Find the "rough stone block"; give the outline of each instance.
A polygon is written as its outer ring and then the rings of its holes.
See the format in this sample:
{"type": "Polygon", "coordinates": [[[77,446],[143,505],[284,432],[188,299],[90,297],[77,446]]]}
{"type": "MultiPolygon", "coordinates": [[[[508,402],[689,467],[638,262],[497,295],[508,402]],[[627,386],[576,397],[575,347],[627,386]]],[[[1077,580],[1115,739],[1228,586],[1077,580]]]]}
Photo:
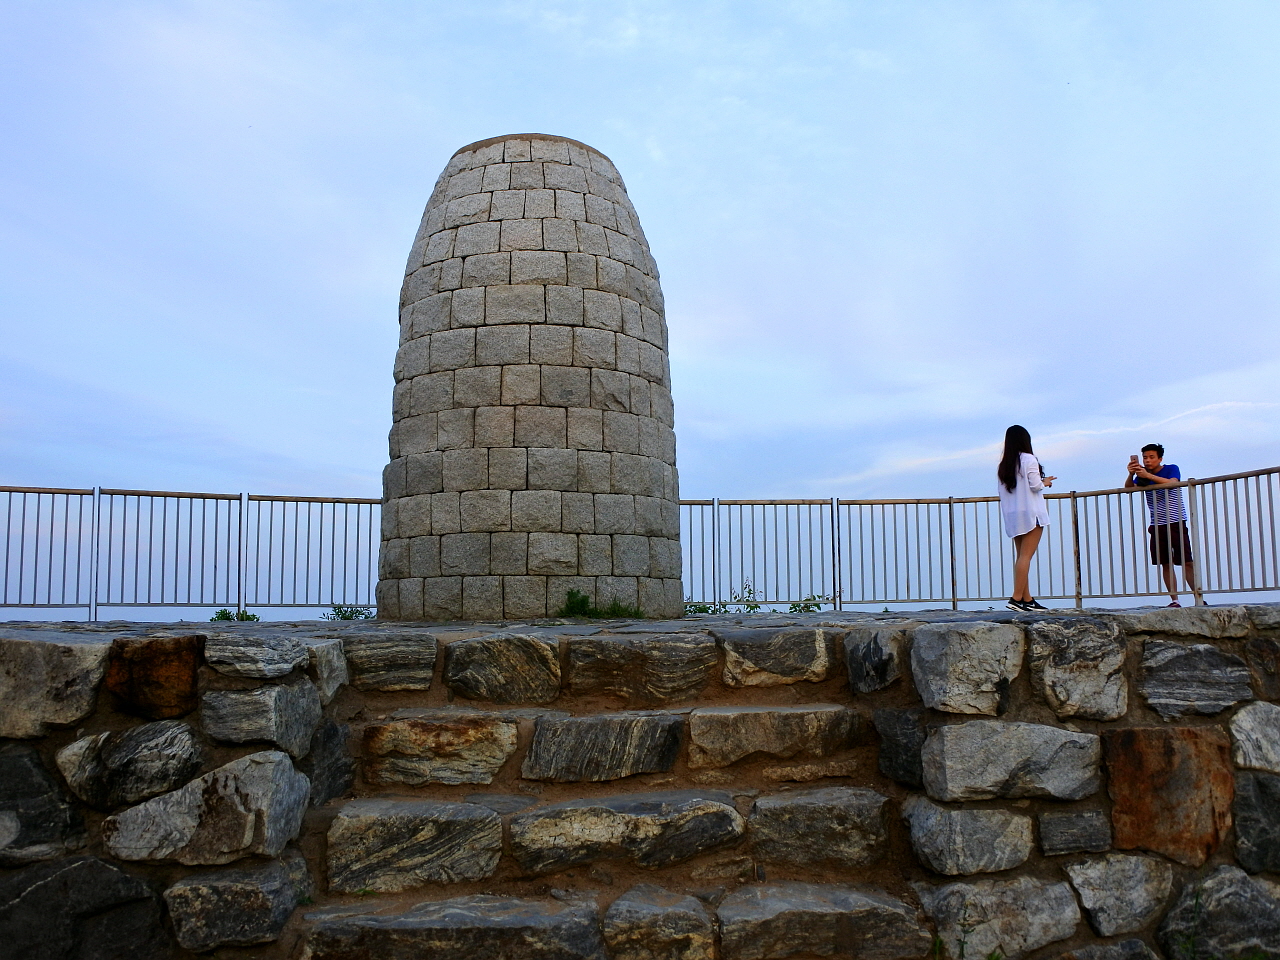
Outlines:
{"type": "Polygon", "coordinates": [[[1275,897],[1274,886],[1249,876],[1233,865],[1221,865],[1206,878],[1188,878],[1175,904],[1160,925],[1157,940],[1167,956],[1176,960],[1200,957],[1266,957],[1280,955],[1280,901],[1275,897]]]}
{"type": "Polygon", "coordinates": [[[573,575],[578,573],[578,537],[573,534],[542,532],[529,533],[528,552],[528,570],[530,574],[543,575],[573,575]]]}
{"type": "Polygon", "coordinates": [[[711,630],[724,653],[723,683],[731,687],[772,686],[791,684],[802,680],[815,682],[827,679],[835,667],[835,647],[840,638],[839,633],[819,628],[757,629],[718,629],[711,630]]]}
{"type": "Polygon", "coordinates": [[[304,942],[305,955],[320,960],[367,960],[373,956],[385,959],[419,957],[431,954],[441,958],[457,957],[469,960],[510,960],[521,956],[536,960],[606,960],[595,904],[576,901],[567,903],[480,894],[440,901],[420,903],[399,914],[351,914],[347,911],[313,915],[304,942]]]}
{"type": "Polygon", "coordinates": [[[1246,608],[1238,606],[1160,608],[1126,618],[1128,630],[1132,632],[1216,638],[1239,638],[1249,635],[1251,621],[1246,608]]]}
{"type": "MultiPolygon", "coordinates": [[[[512,219],[522,219],[524,215],[524,206],[525,190],[508,190],[494,191],[490,217],[492,221],[498,221],[512,219]]],[[[509,166],[507,170],[509,179],[509,166]]]]}
{"type": "Polygon", "coordinates": [[[197,673],[203,657],[204,637],[200,635],[180,636],[126,637],[113,640],[107,662],[105,686],[117,699],[117,703],[126,711],[156,720],[178,717],[194,710],[198,703],[197,673]]]}
{"type": "Polygon", "coordinates": [[[456,620],[462,617],[462,577],[439,577],[423,581],[423,619],[436,620],[456,620]]]}
{"type": "Polygon", "coordinates": [[[793,956],[816,956],[861,960],[914,960],[927,955],[931,939],[915,908],[878,890],[841,885],[788,882],[740,887],[723,899],[718,910],[723,960],[773,960],[793,956]]]}
{"type": "Polygon", "coordinates": [[[927,624],[916,629],[911,652],[912,671],[916,686],[926,707],[953,713],[997,715],[1007,707],[1010,683],[1021,671],[1025,637],[1020,627],[1007,624],[976,622],[927,624]]]}
{"type": "Polygon", "coordinates": [[[1076,811],[1047,811],[1039,815],[1039,827],[1041,848],[1045,855],[1057,855],[1088,852],[1095,853],[1106,852],[1112,846],[1111,824],[1105,811],[1097,809],[1076,811]]]}
{"type": "Polygon", "coordinates": [[[921,862],[939,874],[953,875],[996,872],[1014,868],[1025,862],[1032,851],[1032,821],[1030,817],[996,809],[956,809],[940,806],[919,795],[911,795],[903,802],[903,816],[909,826],[912,847],[921,862]]]}
{"type": "Polygon", "coordinates": [[[330,826],[327,839],[329,883],[331,890],[346,893],[367,890],[394,892],[434,882],[455,882],[484,879],[494,873],[501,853],[503,828],[498,814],[480,805],[397,799],[361,799],[346,804],[330,826]]]}
{"type": "Polygon", "coordinates": [[[1252,699],[1249,670],[1241,659],[1210,644],[1184,644],[1170,641],[1148,640],[1144,643],[1139,688],[1150,705],[1165,720],[1191,713],[1210,715],[1219,713],[1237,702],[1252,699]]]}
{"type": "Polygon", "coordinates": [[[306,755],[297,765],[299,770],[309,778],[311,787],[309,805],[315,809],[349,792],[354,782],[355,762],[351,756],[347,745],[351,728],[346,724],[340,724],[330,718],[322,721],[312,738],[311,745],[306,755]]]}
{"type": "Polygon", "coordinates": [[[546,576],[503,576],[502,581],[504,612],[507,617],[534,618],[548,616],[547,580],[546,576]]]}
{"type": "Polygon", "coordinates": [[[514,491],[512,498],[512,530],[519,532],[558,532],[561,528],[561,495],[559,491],[547,490],[514,491]]]}
{"type": "Polygon", "coordinates": [[[1066,883],[1052,883],[1027,877],[1020,877],[1009,881],[981,880],[970,883],[958,882],[938,887],[913,883],[924,910],[936,923],[938,934],[950,957],[961,957],[962,942],[967,956],[986,957],[998,950],[1000,956],[1016,960],[1045,945],[1066,939],[1074,934],[1081,919],[1075,897],[1066,883]]]}
{"type": "MultiPolygon", "coordinates": [[[[510,492],[507,488],[464,491],[460,498],[460,518],[464,533],[500,531],[510,530],[510,492]]],[[[488,574],[488,541],[486,537],[483,541],[484,564],[480,569],[467,568],[455,572],[488,574]]]]}
{"type": "Polygon", "coordinates": [[[603,916],[602,931],[606,945],[613,960],[712,960],[714,953],[715,929],[711,918],[700,901],[692,897],[680,895],[649,884],[637,884],[615,899],[603,916]]]}
{"type": "Polygon", "coordinates": [[[56,763],[72,791],[88,805],[105,810],[142,801],[179,787],[196,774],[203,762],[203,752],[192,728],[185,723],[171,720],[144,724],[124,731],[98,734],[79,739],[58,751],[56,763]]]}
{"type": "Polygon", "coordinates": [[[694,769],[724,767],[757,753],[784,759],[796,757],[824,757],[849,747],[858,725],[857,715],[847,708],[828,704],[814,704],[806,706],[776,707],[713,707],[694,710],[689,719],[689,766],[694,769]]]}
{"type": "Polygon", "coordinates": [[[444,675],[446,684],[456,693],[470,699],[513,704],[532,704],[549,702],[559,696],[560,668],[557,642],[539,636],[514,634],[496,634],[491,636],[453,642],[446,647],[444,675]]]}
{"type": "Polygon", "coordinates": [[[1128,689],[1124,674],[1125,640],[1116,622],[1086,617],[1041,621],[1027,625],[1031,671],[1034,686],[1060,719],[1075,717],[1099,720],[1113,720],[1124,716],[1128,707],[1128,689]]]}
{"type": "Polygon", "coordinates": [[[1161,960],[1142,940],[1131,939],[1110,944],[1096,944],[1079,947],[1058,956],[1055,960],[1161,960]]]}
{"type": "Polygon", "coordinates": [[[163,904],[148,884],[95,857],[78,857],[39,864],[0,877],[0,924],[7,956],[24,960],[170,960],[175,948],[165,925],[163,904]]]}
{"type": "Polygon", "coordinates": [[[1090,796],[1100,788],[1100,744],[1098,736],[1038,724],[980,720],[935,728],[929,733],[922,751],[923,780],[929,796],[938,800],[958,801],[1002,797],[1047,797],[1074,800],[1090,796]]]}
{"type": "Polygon", "coordinates": [[[902,675],[904,659],[911,640],[912,628],[903,625],[873,626],[854,625],[850,628],[844,639],[845,662],[848,670],[850,689],[856,693],[867,693],[887,687],[902,675]]]}
{"type": "Polygon", "coordinates": [[[888,844],[884,808],[889,799],[871,790],[845,787],[831,787],[796,791],[758,798],[754,803],[749,820],[749,832],[754,853],[763,862],[806,868],[827,867],[835,869],[853,869],[873,863],[884,855],[888,844]]]}
{"type": "Polygon", "coordinates": [[[462,603],[463,619],[482,621],[501,620],[504,615],[502,589],[502,578],[497,576],[470,576],[463,578],[462,603]]]}
{"type": "MultiPolygon", "coordinates": [[[[595,493],[608,493],[611,489],[611,457],[607,452],[579,451],[578,456],[578,467],[577,490],[588,491],[595,493]]],[[[634,531],[634,518],[626,529],[634,531]]],[[[632,501],[632,517],[634,517],[634,505],[632,501]]],[[[617,526],[627,521],[616,521],[617,526]]]]}
{"type": "Polygon", "coordinates": [[[228,868],[182,878],[165,890],[164,896],[179,944],[187,950],[202,952],[225,946],[246,946],[277,941],[299,900],[310,896],[315,890],[304,859],[296,853],[280,861],[240,868],[228,868]]]}
{"type": "Polygon", "coordinates": [[[443,536],[441,540],[441,573],[448,575],[485,575],[490,573],[490,535],[486,532],[471,532],[443,536]]]}
{"type": "Polygon", "coordinates": [[[1234,742],[1233,757],[1236,765],[1243,768],[1260,770],[1280,775],[1280,706],[1262,701],[1249,704],[1237,711],[1229,724],[1234,742]]]}
{"type": "Polygon", "coordinates": [[[1106,936],[1139,931],[1147,925],[1165,905],[1172,888],[1172,869],[1167,863],[1144,857],[1119,854],[1109,854],[1072,864],[1067,864],[1065,868],[1084,908],[1091,925],[1099,935],[1106,936]]]}
{"type": "MultiPolygon", "coordinates": [[[[436,662],[438,642],[433,634],[417,631],[389,631],[389,632],[353,634],[344,637],[344,644],[352,677],[352,686],[361,691],[429,690],[436,662]]],[[[427,600],[424,586],[424,611],[427,600]]]]}
{"type": "MultiPolygon", "coordinates": [[[[340,638],[320,639],[303,640],[310,654],[309,672],[316,686],[322,704],[328,704],[342,686],[350,682],[350,675],[342,642],[340,638]]],[[[411,553],[422,548],[418,541],[433,541],[428,537],[417,537],[410,541],[411,553]]],[[[410,563],[411,571],[420,565],[420,558],[415,556],[416,563],[410,563]]],[[[411,573],[410,576],[423,576],[423,573],[411,573]]],[[[436,565],[438,569],[438,546],[436,565]]]]}
{"type": "Polygon", "coordinates": [[[9,743],[0,745],[0,867],[11,867],[62,856],[86,844],[85,827],[82,816],[70,803],[57,782],[45,768],[35,748],[24,744],[9,743]]]}
{"type": "Polygon", "coordinates": [[[878,766],[882,774],[900,783],[917,788],[923,786],[923,773],[921,753],[926,737],[924,721],[925,713],[921,708],[881,708],[874,711],[873,722],[880,739],[878,766]]]}
{"type": "Polygon", "coordinates": [[[1231,826],[1231,803],[1234,789],[1228,738],[1218,727],[1186,727],[1182,728],[1134,728],[1107,730],[1102,737],[1108,776],[1108,790],[1113,801],[1112,818],[1115,846],[1120,849],[1146,849],[1191,866],[1199,866],[1218,848],[1231,826]]]}
{"type": "Polygon", "coordinates": [[[0,737],[22,739],[43,736],[50,727],[71,725],[86,717],[94,708],[97,690],[105,672],[110,646],[100,637],[0,628],[0,701],[5,707],[0,713],[0,737]]]}
{"type": "Polygon", "coordinates": [[[209,690],[203,695],[202,720],[205,731],[216,740],[235,743],[266,741],[280,747],[296,758],[305,755],[322,714],[322,706],[315,685],[305,679],[289,684],[271,684],[248,690],[209,690]]]}
{"type": "Polygon", "coordinates": [[[661,867],[683,862],[703,853],[738,841],[745,831],[745,822],[733,807],[730,795],[713,792],[679,791],[571,801],[516,814],[510,824],[512,854],[523,869],[533,873],[550,873],[601,860],[628,859],[644,867],[661,867]]]}
{"type": "MultiPolygon", "coordinates": [[[[487,287],[485,299],[485,321],[487,325],[504,324],[540,324],[546,321],[544,292],[540,285],[522,284],[518,285],[491,285],[487,287]]],[[[521,221],[505,221],[504,228],[508,224],[521,221]]]]}
{"type": "Polygon", "coordinates": [[[277,856],[299,831],[308,800],[309,786],[306,776],[295,771],[288,755],[277,751],[265,751],[236,759],[170,793],[163,794],[106,819],[102,828],[107,851],[121,860],[172,860],[189,865],[226,863],[247,855],[277,856]]]}
{"type": "Polygon", "coordinates": [[[451,711],[413,711],[411,716],[397,716],[385,722],[371,724],[364,729],[364,778],[372,783],[404,783],[416,786],[428,783],[490,783],[517,746],[517,722],[498,713],[451,711]]]}
{"type": "Polygon", "coordinates": [[[263,634],[255,635],[217,633],[207,636],[204,649],[205,659],[212,668],[227,676],[267,679],[280,678],[309,663],[310,651],[297,639],[291,636],[263,634]]]}
{"type": "Polygon", "coordinates": [[[1236,835],[1236,859],[1250,872],[1280,872],[1280,777],[1262,773],[1241,772],[1236,777],[1234,812],[1236,835]]]}
{"type": "MultiPolygon", "coordinates": [[[[540,448],[564,448],[566,444],[566,418],[564,408],[532,406],[517,407],[515,421],[515,443],[520,446],[540,448]]],[[[539,401],[536,392],[534,399],[528,402],[535,403],[539,401]]]]}
{"type": "MultiPolygon", "coordinates": [[[[634,532],[635,526],[634,497],[629,495],[622,495],[601,493],[596,496],[595,506],[596,518],[596,530],[598,534],[628,534],[634,532]]],[[[580,463],[582,458],[588,454],[580,454],[580,463]]]]}
{"type": "Polygon", "coordinates": [[[613,780],[641,773],[669,772],[674,766],[679,750],[684,719],[676,714],[637,712],[561,718],[539,717],[535,722],[533,738],[520,773],[525,779],[570,782],[613,780]]]}
{"type": "Polygon", "coordinates": [[[569,684],[571,692],[576,696],[611,695],[647,703],[663,703],[695,697],[708,683],[718,662],[716,642],[706,634],[667,634],[663,635],[574,637],[568,643],[569,684]]]}

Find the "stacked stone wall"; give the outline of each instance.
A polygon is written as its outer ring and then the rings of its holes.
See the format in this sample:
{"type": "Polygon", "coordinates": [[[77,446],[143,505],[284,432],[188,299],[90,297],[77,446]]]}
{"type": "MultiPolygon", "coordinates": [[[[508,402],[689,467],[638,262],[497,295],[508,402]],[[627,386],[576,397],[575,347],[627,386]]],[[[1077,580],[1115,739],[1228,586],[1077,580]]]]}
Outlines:
{"type": "Polygon", "coordinates": [[[384,475],[383,537],[378,595],[379,616],[392,620],[518,618],[552,615],[575,589],[603,608],[614,601],[656,617],[678,615],[682,609],[676,452],[664,307],[658,271],[622,179],[606,156],[576,141],[542,135],[517,135],[465,146],[452,158],[436,184],[409,257],[402,293],[389,463],[384,475]]]}
{"type": "Polygon", "coordinates": [[[1173,960],[1280,957],[1280,606],[1250,606],[1077,615],[919,614],[916,619],[844,613],[708,617],[656,622],[476,624],[315,623],[230,625],[215,632],[188,624],[23,625],[0,629],[0,943],[17,958],[178,958],[352,960],[429,955],[440,960],[589,960],[988,957],[1042,960],[1173,960]]]}

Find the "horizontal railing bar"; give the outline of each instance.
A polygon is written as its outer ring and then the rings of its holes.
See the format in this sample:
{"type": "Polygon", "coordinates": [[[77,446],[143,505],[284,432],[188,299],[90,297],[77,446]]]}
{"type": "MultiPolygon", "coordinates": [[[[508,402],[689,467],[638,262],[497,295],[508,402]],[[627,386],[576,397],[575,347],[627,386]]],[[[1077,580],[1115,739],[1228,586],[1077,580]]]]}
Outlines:
{"type": "Polygon", "coordinates": [[[255,495],[251,494],[246,498],[251,501],[322,503],[357,504],[375,505],[383,503],[380,499],[354,498],[336,498],[272,495],[255,495]]]}
{"type": "Polygon", "coordinates": [[[830,505],[831,499],[795,499],[773,500],[732,500],[722,499],[718,501],[720,505],[757,505],[764,506],[777,505],[781,506],[788,505],[830,505]]]}
{"type": "Polygon", "coordinates": [[[680,500],[679,504],[683,506],[713,506],[715,501],[711,500],[680,500]]]}
{"type": "Polygon", "coordinates": [[[84,496],[93,494],[93,489],[28,487],[18,486],[0,486],[0,493],[22,493],[45,494],[79,495],[84,496]]]}
{"type": "Polygon", "coordinates": [[[231,494],[165,491],[121,489],[108,489],[104,488],[99,491],[102,496],[135,496],[185,499],[223,500],[240,500],[240,494],[231,494]]]}

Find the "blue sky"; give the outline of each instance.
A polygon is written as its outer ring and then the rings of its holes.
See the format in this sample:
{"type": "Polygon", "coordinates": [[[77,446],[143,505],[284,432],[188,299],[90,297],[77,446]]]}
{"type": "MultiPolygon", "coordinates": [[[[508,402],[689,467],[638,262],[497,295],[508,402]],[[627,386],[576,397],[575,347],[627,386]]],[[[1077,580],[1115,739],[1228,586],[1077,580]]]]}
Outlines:
{"type": "Polygon", "coordinates": [[[399,284],[411,239],[435,178],[455,148],[491,136],[532,130],[578,138],[609,154],[623,174],[661,269],[668,308],[683,495],[688,497],[945,496],[989,493],[997,444],[1009,422],[1025,423],[1061,489],[1109,487],[1141,443],[1160,439],[1186,475],[1202,476],[1280,464],[1280,57],[1280,7],[1270,2],[688,2],[125,2],[6,0],[0,43],[0,482],[375,497],[386,448],[399,284]]]}

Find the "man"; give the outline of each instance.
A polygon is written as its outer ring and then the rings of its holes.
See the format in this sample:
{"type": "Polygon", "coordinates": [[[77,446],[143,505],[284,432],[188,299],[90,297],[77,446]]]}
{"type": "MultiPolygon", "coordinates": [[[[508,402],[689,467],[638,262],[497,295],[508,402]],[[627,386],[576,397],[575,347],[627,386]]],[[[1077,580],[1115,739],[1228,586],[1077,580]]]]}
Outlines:
{"type": "Polygon", "coordinates": [[[1145,493],[1150,520],[1149,526],[1151,563],[1162,568],[1164,582],[1172,600],[1168,607],[1180,607],[1175,565],[1183,567],[1187,588],[1194,593],[1195,589],[1193,557],[1186,525],[1186,516],[1181,490],[1176,484],[1182,479],[1177,464],[1163,464],[1164,448],[1161,444],[1153,443],[1141,447],[1141,463],[1136,456],[1130,458],[1125,487],[1153,487],[1145,493]]]}

